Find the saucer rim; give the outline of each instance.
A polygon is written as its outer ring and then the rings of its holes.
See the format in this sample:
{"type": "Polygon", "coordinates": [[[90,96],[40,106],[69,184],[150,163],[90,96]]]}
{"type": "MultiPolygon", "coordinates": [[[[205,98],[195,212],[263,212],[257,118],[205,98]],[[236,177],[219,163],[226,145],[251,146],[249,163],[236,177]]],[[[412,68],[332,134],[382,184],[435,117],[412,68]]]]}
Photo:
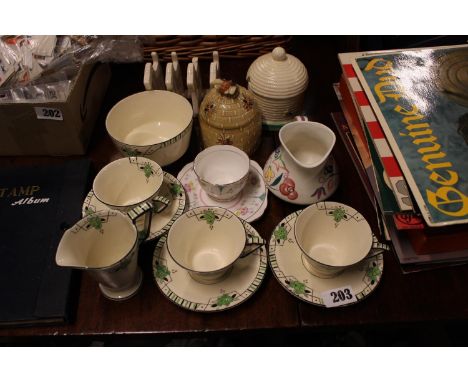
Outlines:
{"type": "MultiPolygon", "coordinates": [[[[167,236],[165,235],[160,237],[153,252],[152,265],[153,280],[161,294],[169,301],[178,307],[191,312],[209,314],[214,314],[235,308],[247,301],[257,292],[264,282],[268,268],[268,255],[267,244],[263,245],[263,254],[260,253],[259,264],[257,272],[253,280],[245,289],[244,293],[254,286],[255,288],[247,297],[235,304],[224,307],[220,309],[212,310],[200,310],[192,309],[176,302],[176,301],[170,299],[168,295],[163,291],[158,282],[155,273],[155,267],[154,267],[156,259],[160,254],[166,244],[167,236]],[[257,285],[255,287],[255,282],[259,281],[257,285]],[[264,261],[262,263],[262,256],[264,257],[264,261]]],[[[260,236],[257,230],[247,222],[243,223],[247,225],[256,233],[260,236]]],[[[177,266],[184,272],[188,272],[176,263],[177,266]]],[[[178,295],[176,295],[184,301],[189,301],[184,298],[178,295]]],[[[231,277],[230,274],[227,278],[231,277]]],[[[170,288],[169,290],[174,293],[170,288]]]]}
{"type": "MultiPolygon", "coordinates": [[[[381,253],[368,257],[368,259],[374,258],[378,258],[382,263],[381,272],[377,281],[373,287],[370,292],[364,295],[358,299],[355,292],[356,301],[350,302],[349,303],[336,306],[327,307],[325,304],[318,303],[305,299],[295,293],[285,286],[276,273],[275,268],[272,263],[274,260],[277,264],[276,244],[271,244],[274,237],[274,233],[281,223],[292,216],[294,216],[289,220],[296,219],[299,214],[302,210],[302,208],[288,215],[281,220],[274,228],[271,234],[270,239],[268,242],[268,263],[271,271],[278,283],[290,294],[294,297],[308,304],[324,308],[342,308],[358,304],[359,303],[369,297],[373,293],[380,283],[383,276],[384,270],[384,258],[382,253],[381,253]]],[[[319,279],[317,276],[310,274],[310,276],[319,279]]],[[[302,267],[308,272],[301,261],[302,267]]],[[[275,267],[279,269],[278,265],[275,267]]],[[[343,273],[347,272],[346,269],[343,273]]],[[[361,293],[361,291],[357,293],[361,293]]]]}
{"type": "MultiPolygon", "coordinates": [[[[166,234],[176,219],[183,214],[187,206],[187,194],[184,187],[180,180],[171,174],[163,170],[163,185],[167,179],[167,183],[176,183],[180,185],[183,193],[182,197],[173,197],[171,201],[180,201],[178,207],[174,214],[168,222],[159,230],[155,232],[149,232],[148,237],[142,242],[151,242],[156,239],[157,239],[166,234]]],[[[87,194],[82,204],[81,215],[84,216],[84,205],[91,193],[93,198],[94,197],[101,203],[102,203],[95,195],[92,187],[87,194]]]]}
{"type": "MultiPolygon", "coordinates": [[[[249,172],[252,167],[258,174],[260,179],[264,185],[265,197],[257,210],[251,215],[246,219],[239,216],[240,218],[249,223],[251,223],[261,218],[264,214],[268,205],[268,197],[269,189],[263,177],[263,170],[261,166],[255,160],[249,159],[249,172]]],[[[177,178],[182,185],[183,186],[181,178],[182,178],[186,175],[188,171],[193,170],[194,161],[193,161],[186,164],[177,174],[177,178]]],[[[188,208],[196,208],[205,205],[201,205],[192,207],[190,205],[190,200],[188,200],[188,208]]],[[[212,206],[217,206],[228,209],[230,212],[235,213],[231,209],[221,206],[218,204],[211,205],[212,206]]],[[[189,199],[186,191],[184,186],[184,190],[186,194],[186,198],[189,199]]],[[[203,192],[209,197],[205,191],[203,192]]],[[[217,202],[214,200],[215,203],[217,202]]]]}

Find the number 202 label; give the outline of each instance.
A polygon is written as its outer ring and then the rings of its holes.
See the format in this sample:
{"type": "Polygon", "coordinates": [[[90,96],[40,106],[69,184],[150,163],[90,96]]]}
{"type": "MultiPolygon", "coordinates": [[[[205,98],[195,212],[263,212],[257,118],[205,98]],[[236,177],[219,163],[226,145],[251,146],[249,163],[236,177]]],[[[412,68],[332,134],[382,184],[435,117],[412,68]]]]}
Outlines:
{"type": "Polygon", "coordinates": [[[59,120],[63,120],[63,115],[60,109],[43,107],[35,107],[36,115],[37,115],[37,119],[42,119],[59,120]]]}
{"type": "Polygon", "coordinates": [[[344,305],[357,301],[356,296],[355,296],[351,286],[346,286],[338,288],[329,290],[321,293],[322,298],[326,307],[333,307],[337,306],[344,305]]]}

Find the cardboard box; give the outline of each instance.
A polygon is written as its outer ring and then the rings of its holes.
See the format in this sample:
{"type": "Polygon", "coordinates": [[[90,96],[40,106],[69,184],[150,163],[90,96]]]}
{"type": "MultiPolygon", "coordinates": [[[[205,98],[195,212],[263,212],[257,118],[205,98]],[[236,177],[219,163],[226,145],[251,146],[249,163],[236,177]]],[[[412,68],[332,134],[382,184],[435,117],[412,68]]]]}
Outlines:
{"type": "Polygon", "coordinates": [[[0,104],[0,156],[36,155],[63,156],[70,155],[80,155],[85,154],[94,127],[101,108],[101,104],[105,95],[110,78],[110,69],[108,64],[96,64],[82,67],[79,72],[66,101],[62,102],[20,103],[0,104]]]}

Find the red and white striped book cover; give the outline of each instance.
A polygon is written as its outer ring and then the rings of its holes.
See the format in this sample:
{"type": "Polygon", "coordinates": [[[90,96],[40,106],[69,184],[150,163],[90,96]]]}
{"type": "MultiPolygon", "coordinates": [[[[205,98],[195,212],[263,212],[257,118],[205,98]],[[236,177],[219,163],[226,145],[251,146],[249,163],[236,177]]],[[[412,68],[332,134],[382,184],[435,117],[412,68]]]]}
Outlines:
{"type": "Polygon", "coordinates": [[[374,113],[367,97],[360,83],[352,64],[352,62],[355,57],[355,53],[341,53],[339,57],[343,70],[343,74],[352,93],[356,108],[358,111],[368,130],[376,149],[389,181],[390,186],[395,196],[399,208],[403,211],[415,211],[409,194],[409,190],[402,172],[398,163],[390,147],[380,124],[374,113]]]}

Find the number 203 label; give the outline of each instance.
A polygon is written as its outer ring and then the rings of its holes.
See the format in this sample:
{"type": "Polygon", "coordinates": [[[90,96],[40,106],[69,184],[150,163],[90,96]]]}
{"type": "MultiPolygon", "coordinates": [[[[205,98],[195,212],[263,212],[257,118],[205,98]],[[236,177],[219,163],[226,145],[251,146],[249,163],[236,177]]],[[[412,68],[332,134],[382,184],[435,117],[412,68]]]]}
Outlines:
{"type": "Polygon", "coordinates": [[[334,307],[348,304],[353,302],[357,302],[356,296],[355,296],[351,286],[344,286],[342,287],[322,292],[321,295],[324,303],[326,307],[334,307]]]}
{"type": "Polygon", "coordinates": [[[59,120],[63,120],[63,115],[60,109],[43,107],[34,107],[37,117],[37,119],[42,119],[59,120]]]}

